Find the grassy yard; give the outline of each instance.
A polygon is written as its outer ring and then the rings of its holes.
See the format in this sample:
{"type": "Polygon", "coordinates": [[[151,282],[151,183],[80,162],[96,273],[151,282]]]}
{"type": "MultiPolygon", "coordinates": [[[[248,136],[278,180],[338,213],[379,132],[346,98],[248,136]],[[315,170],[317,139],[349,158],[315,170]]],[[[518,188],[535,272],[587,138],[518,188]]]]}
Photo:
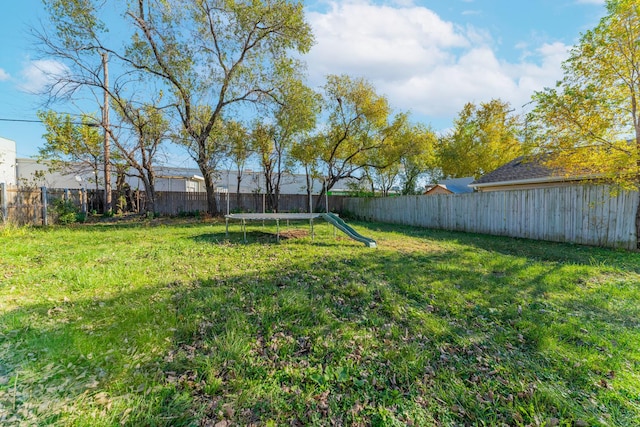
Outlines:
{"type": "Polygon", "coordinates": [[[249,226],[249,242],[244,244],[236,224],[229,240],[225,240],[223,222],[170,221],[87,225],[66,228],[0,229],[0,425],[114,426],[118,425],[291,426],[567,425],[640,425],[640,254],[565,245],[373,224],[352,223],[362,234],[375,238],[380,246],[375,250],[334,234],[328,225],[316,225],[318,235],[312,243],[303,224],[277,245],[273,227],[249,226]]]}

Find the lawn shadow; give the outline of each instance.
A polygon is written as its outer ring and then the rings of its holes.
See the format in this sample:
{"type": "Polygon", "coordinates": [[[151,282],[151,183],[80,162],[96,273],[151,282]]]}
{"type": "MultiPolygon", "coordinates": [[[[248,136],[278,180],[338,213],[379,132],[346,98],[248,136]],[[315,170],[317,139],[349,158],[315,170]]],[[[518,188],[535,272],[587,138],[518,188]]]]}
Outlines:
{"type": "MultiPolygon", "coordinates": [[[[268,231],[258,230],[253,229],[246,232],[246,242],[245,235],[242,231],[234,231],[202,234],[188,237],[194,241],[202,243],[219,244],[230,244],[234,245],[243,244],[253,245],[274,244],[278,243],[278,233],[272,229],[268,231]]],[[[324,247],[340,246],[345,244],[350,245],[362,246],[362,244],[340,234],[316,233],[312,237],[309,230],[297,228],[282,229],[279,234],[280,242],[288,241],[292,243],[303,245],[310,245],[324,247]]]]}
{"type": "Polygon", "coordinates": [[[421,238],[442,242],[454,242],[484,250],[510,256],[523,257],[537,261],[547,261],[585,265],[601,265],[640,274],[640,252],[566,243],[502,236],[498,236],[458,231],[451,231],[382,223],[354,222],[359,226],[375,231],[379,231],[405,234],[410,237],[421,238]]]}
{"type": "MultiPolygon", "coordinates": [[[[577,307],[573,304],[584,286],[578,279],[592,266],[585,262],[576,272],[560,260],[539,262],[533,257],[497,251],[496,259],[487,259],[478,250],[493,251],[455,232],[457,242],[469,249],[443,245],[422,251],[373,250],[337,243],[335,249],[327,242],[308,244],[308,251],[296,251],[293,258],[280,256],[306,240],[292,240],[263,256],[269,263],[224,274],[201,274],[185,282],[167,282],[106,298],[43,303],[22,307],[0,316],[0,354],[3,360],[0,387],[0,409],[28,424],[31,415],[41,422],[72,419],[74,404],[86,409],[76,424],[90,424],[92,413],[106,424],[151,425],[163,422],[171,425],[231,423],[236,425],[265,424],[270,420],[293,425],[378,423],[410,413],[424,425],[489,423],[514,425],[555,418],[570,422],[581,416],[593,421],[607,411],[632,419],[635,402],[620,389],[593,386],[600,378],[589,363],[574,367],[574,359],[591,358],[599,363],[601,372],[616,371],[627,359],[624,346],[609,349],[613,359],[605,360],[597,346],[575,339],[584,332],[556,329],[578,309],[586,330],[602,326],[588,317],[591,307],[602,310],[597,322],[609,322],[613,340],[637,333],[627,317],[617,324],[611,311],[597,301],[577,307]],[[599,402],[612,393],[610,409],[603,409],[599,402]],[[520,408],[534,408],[529,415],[520,408]]],[[[192,237],[196,242],[220,244],[219,232],[192,237]]],[[[444,241],[447,235],[420,231],[411,238],[444,241]]]]}
{"type": "MultiPolygon", "coordinates": [[[[323,392],[316,375],[325,376],[325,366],[342,365],[343,357],[356,348],[351,334],[359,329],[349,323],[357,318],[357,324],[368,324],[365,307],[349,291],[347,300],[335,292],[352,277],[336,271],[313,272],[301,261],[293,264],[275,264],[258,275],[249,272],[223,277],[202,277],[190,282],[163,283],[135,291],[123,292],[111,298],[74,299],[23,306],[0,316],[3,366],[0,372],[0,415],[18,423],[66,421],[88,422],[89,413],[101,413],[102,421],[138,425],[152,424],[163,418],[173,425],[188,424],[196,420],[219,420],[222,405],[237,400],[239,393],[245,401],[246,411],[235,414],[238,423],[264,422],[279,410],[254,382],[270,385],[269,393],[282,393],[282,379],[272,378],[273,373],[289,364],[300,367],[298,387],[323,392]],[[332,348],[332,337],[349,343],[349,348],[332,348]],[[76,412],[86,418],[74,419],[76,412]]],[[[392,320],[391,311],[379,313],[374,325],[388,325],[392,320]]],[[[310,414],[298,414],[308,422],[319,404],[306,402],[310,414]]],[[[323,262],[343,263],[344,259],[336,254],[324,257],[323,262]]],[[[295,393],[289,391],[279,399],[298,401],[295,393]]],[[[386,375],[379,375],[379,381],[386,381],[386,375]]]]}

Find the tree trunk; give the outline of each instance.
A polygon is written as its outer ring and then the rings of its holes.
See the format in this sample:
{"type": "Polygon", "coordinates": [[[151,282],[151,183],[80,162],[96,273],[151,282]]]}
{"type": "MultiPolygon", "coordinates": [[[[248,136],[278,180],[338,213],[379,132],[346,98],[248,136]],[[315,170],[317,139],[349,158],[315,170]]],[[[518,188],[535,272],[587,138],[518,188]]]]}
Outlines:
{"type": "Polygon", "coordinates": [[[307,199],[309,203],[308,210],[309,208],[309,213],[312,213],[313,209],[312,202],[312,179],[309,172],[308,168],[305,167],[306,177],[306,181],[307,199]]]}
{"type": "Polygon", "coordinates": [[[147,201],[145,209],[145,213],[149,212],[154,213],[156,212],[156,206],[155,193],[154,189],[152,185],[148,186],[145,186],[145,193],[147,201]]]}
{"type": "Polygon", "coordinates": [[[323,181],[322,187],[317,199],[315,208],[316,212],[323,212],[323,211],[325,207],[325,194],[328,190],[326,181],[323,181]]]}
{"type": "Polygon", "coordinates": [[[281,182],[282,172],[278,170],[277,176],[276,174],[274,185],[272,186],[273,194],[273,206],[274,212],[278,212],[280,211],[279,206],[280,186],[281,182]]]}
{"type": "Polygon", "coordinates": [[[154,176],[150,176],[147,174],[141,172],[138,176],[142,181],[144,187],[145,197],[145,206],[143,214],[151,213],[155,213],[156,203],[155,185],[154,176]]]}
{"type": "Polygon", "coordinates": [[[240,206],[240,191],[242,176],[240,173],[238,173],[237,178],[236,200],[236,209],[242,210],[244,208],[240,206]]]}
{"type": "Polygon", "coordinates": [[[273,208],[274,212],[279,212],[279,195],[280,195],[278,186],[276,186],[274,190],[273,199],[273,208]]]}
{"type": "Polygon", "coordinates": [[[211,215],[215,215],[219,213],[215,196],[215,184],[211,172],[205,166],[199,165],[204,178],[205,186],[207,197],[207,212],[211,215]]]}

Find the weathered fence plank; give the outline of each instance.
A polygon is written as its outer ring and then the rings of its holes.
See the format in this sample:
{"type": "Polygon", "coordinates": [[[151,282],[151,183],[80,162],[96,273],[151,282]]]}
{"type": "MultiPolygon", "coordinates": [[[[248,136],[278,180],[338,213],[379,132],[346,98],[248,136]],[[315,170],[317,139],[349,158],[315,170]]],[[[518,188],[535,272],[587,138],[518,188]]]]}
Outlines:
{"type": "Polygon", "coordinates": [[[574,186],[454,195],[407,196],[388,198],[348,198],[342,201],[343,209],[364,219],[382,222],[420,226],[430,228],[508,236],[618,248],[636,249],[635,213],[640,199],[638,192],[622,192],[614,193],[609,186],[574,186]]]}
{"type": "MultiPolygon", "coordinates": [[[[37,225],[49,222],[47,215],[51,215],[52,211],[47,205],[60,198],[74,203],[81,212],[94,211],[101,214],[102,205],[100,201],[104,199],[102,190],[76,190],[43,188],[32,188],[9,186],[0,183],[0,221],[7,221],[20,225],[37,225]]],[[[179,215],[207,211],[207,201],[206,192],[156,192],[155,213],[163,215],[179,215]]],[[[216,197],[220,213],[227,213],[227,206],[230,212],[263,212],[266,206],[264,194],[232,194],[218,193],[216,197]]],[[[115,202],[116,213],[125,212],[141,213],[146,211],[146,193],[137,191],[123,194],[114,191],[112,198],[115,202]]],[[[279,212],[309,212],[309,199],[308,195],[292,194],[281,194],[279,198],[279,212]]],[[[347,196],[328,196],[330,211],[343,212],[343,201],[347,196]]],[[[312,201],[314,206],[318,195],[314,195],[312,201]]]]}

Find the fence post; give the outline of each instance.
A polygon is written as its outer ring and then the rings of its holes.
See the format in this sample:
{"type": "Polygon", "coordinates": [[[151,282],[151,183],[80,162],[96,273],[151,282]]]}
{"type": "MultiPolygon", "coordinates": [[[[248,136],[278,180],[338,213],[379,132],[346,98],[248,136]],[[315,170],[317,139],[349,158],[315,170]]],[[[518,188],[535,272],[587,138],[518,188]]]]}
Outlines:
{"type": "Polygon", "coordinates": [[[7,197],[6,184],[4,183],[0,183],[0,191],[1,211],[2,219],[3,223],[6,223],[8,216],[8,204],[7,197]]]}
{"type": "Polygon", "coordinates": [[[82,214],[86,215],[88,211],[87,208],[87,193],[86,188],[81,188],[80,190],[81,204],[81,210],[82,214]]]}
{"type": "Polygon", "coordinates": [[[325,207],[326,213],[329,213],[329,204],[328,200],[329,194],[328,196],[328,191],[325,191],[325,207]]]}
{"type": "Polygon", "coordinates": [[[42,222],[44,226],[48,225],[47,211],[48,205],[47,189],[44,185],[41,189],[42,212],[42,222]]]}

